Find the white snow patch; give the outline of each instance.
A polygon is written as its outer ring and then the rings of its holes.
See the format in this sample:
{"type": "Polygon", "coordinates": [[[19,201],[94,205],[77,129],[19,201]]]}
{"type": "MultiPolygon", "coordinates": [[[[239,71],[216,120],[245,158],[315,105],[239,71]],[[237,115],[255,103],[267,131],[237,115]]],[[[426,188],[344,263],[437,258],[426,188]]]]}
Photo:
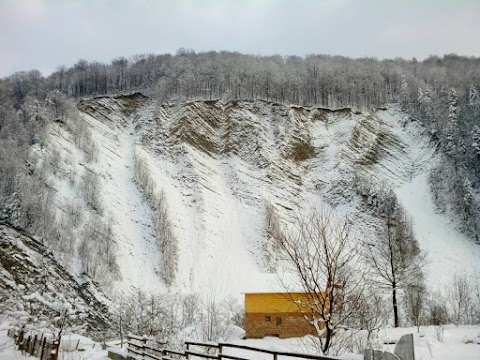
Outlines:
{"type": "Polygon", "coordinates": [[[427,252],[427,283],[433,289],[443,289],[451,283],[453,274],[464,275],[476,281],[480,272],[480,247],[456,229],[455,224],[446,216],[437,212],[431,196],[427,174],[423,173],[399,187],[395,191],[401,203],[412,218],[415,234],[420,244],[421,248],[427,252]]]}

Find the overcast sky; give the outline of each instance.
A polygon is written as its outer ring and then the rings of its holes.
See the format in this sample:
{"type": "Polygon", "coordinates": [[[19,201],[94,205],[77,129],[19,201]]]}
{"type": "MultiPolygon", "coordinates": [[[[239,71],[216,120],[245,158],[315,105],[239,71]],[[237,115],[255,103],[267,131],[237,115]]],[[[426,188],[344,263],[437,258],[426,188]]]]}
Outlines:
{"type": "Polygon", "coordinates": [[[441,55],[449,53],[480,56],[480,0],[182,0],[0,0],[0,77],[21,70],[38,69],[46,75],[62,64],[72,65],[79,59],[108,61],[116,57],[144,53],[175,53],[178,48],[190,48],[197,51],[228,50],[257,54],[305,55],[313,53],[345,55],[355,57],[372,56],[382,58],[402,57],[422,59],[432,54],[441,55]]]}

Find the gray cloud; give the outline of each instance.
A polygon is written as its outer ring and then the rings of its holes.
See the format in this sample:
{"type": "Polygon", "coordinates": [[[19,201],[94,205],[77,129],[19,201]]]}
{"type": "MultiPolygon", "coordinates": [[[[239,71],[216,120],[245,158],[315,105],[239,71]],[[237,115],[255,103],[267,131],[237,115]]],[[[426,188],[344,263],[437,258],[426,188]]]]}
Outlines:
{"type": "Polygon", "coordinates": [[[71,65],[81,58],[89,60],[109,61],[113,58],[141,53],[154,53],[175,52],[179,47],[191,48],[198,51],[215,50],[228,50],[259,54],[305,55],[312,53],[337,54],[356,57],[371,56],[383,58],[401,57],[422,59],[432,54],[441,55],[454,52],[463,55],[480,56],[480,0],[429,0],[419,1],[361,0],[167,0],[0,0],[0,77],[17,71],[35,68],[47,74],[61,64],[71,65]]]}

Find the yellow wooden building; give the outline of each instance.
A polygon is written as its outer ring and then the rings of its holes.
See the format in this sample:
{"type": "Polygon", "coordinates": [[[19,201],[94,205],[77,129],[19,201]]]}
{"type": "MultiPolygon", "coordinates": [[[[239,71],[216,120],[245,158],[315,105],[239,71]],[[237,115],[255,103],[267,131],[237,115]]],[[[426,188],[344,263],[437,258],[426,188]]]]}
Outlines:
{"type": "Polygon", "coordinates": [[[311,294],[297,292],[299,293],[245,293],[245,329],[247,338],[261,338],[267,336],[276,336],[281,338],[296,337],[304,336],[309,334],[316,335],[318,331],[305,318],[304,314],[312,313],[307,304],[314,301],[311,294]]]}

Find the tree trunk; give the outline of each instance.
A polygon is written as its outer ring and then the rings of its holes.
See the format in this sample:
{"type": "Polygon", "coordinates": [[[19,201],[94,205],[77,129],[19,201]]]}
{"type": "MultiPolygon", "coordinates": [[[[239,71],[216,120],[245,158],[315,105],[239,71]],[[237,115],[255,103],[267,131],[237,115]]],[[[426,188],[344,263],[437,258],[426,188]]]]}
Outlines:
{"type": "Polygon", "coordinates": [[[322,350],[323,354],[327,355],[329,350],[332,337],[332,335],[333,335],[329,325],[329,322],[325,322],[324,325],[326,327],[325,330],[325,341],[323,345],[322,350]]]}
{"type": "Polygon", "coordinates": [[[393,284],[393,291],[392,295],[394,315],[394,326],[395,328],[399,327],[398,307],[397,302],[396,288],[396,284],[393,284]]]}

